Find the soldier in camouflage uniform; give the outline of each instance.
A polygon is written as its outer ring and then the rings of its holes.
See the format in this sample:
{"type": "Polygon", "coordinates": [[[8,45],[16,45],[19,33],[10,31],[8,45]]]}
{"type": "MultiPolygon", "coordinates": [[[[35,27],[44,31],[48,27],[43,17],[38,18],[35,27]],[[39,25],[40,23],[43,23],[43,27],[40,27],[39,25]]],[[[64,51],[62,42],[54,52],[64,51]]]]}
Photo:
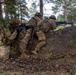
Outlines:
{"type": "MultiPolygon", "coordinates": [[[[25,53],[26,49],[25,40],[24,41],[26,34],[26,29],[24,28],[20,31],[19,32],[15,29],[11,28],[12,35],[11,35],[10,39],[12,42],[15,42],[13,43],[16,49],[16,50],[20,51],[21,55],[20,54],[20,58],[25,58],[30,57],[25,53]],[[13,40],[14,41],[12,41],[12,40],[13,40]]],[[[21,25],[18,23],[20,23],[19,19],[12,19],[10,23],[10,25],[15,26],[13,25],[18,26],[21,25]]]]}
{"type": "Polygon", "coordinates": [[[1,44],[3,43],[1,42],[3,37],[7,38],[6,39],[5,44],[9,44],[11,47],[11,51],[9,52],[14,51],[12,52],[17,51],[15,52],[20,51],[21,52],[21,56],[22,54],[25,58],[26,55],[24,51],[25,50],[24,47],[25,49],[24,41],[21,40],[23,40],[25,35],[26,35],[26,30],[25,29],[21,30],[18,34],[17,28],[16,30],[15,28],[17,25],[18,27],[20,22],[19,19],[15,18],[13,18],[10,20],[10,24],[9,27],[5,28],[3,28],[3,32],[2,30],[3,34],[0,34],[0,38],[1,36],[0,40],[1,44]]]}
{"type": "MultiPolygon", "coordinates": [[[[38,21],[36,27],[35,25],[35,30],[34,31],[38,38],[38,43],[35,48],[32,52],[33,54],[37,55],[37,53],[40,49],[42,47],[46,44],[46,37],[44,33],[39,27],[39,22],[41,22],[41,19],[39,17],[40,20],[39,21],[37,20],[38,21]]],[[[41,13],[36,13],[35,16],[40,17],[42,16],[38,14],[40,14],[41,13]]]]}
{"type": "MultiPolygon", "coordinates": [[[[14,31],[10,31],[8,27],[5,27],[3,26],[1,27],[1,29],[0,29],[0,48],[3,46],[4,49],[7,49],[7,50],[5,51],[5,53],[8,53],[8,51],[10,51],[10,44],[12,40],[14,40],[14,38],[16,37],[17,34],[17,32],[14,30],[14,31]],[[7,49],[9,47],[9,49],[7,49]],[[9,50],[7,51],[7,50],[9,50]]],[[[8,59],[6,57],[5,58],[8,59]]]]}
{"type": "Polygon", "coordinates": [[[17,34],[17,30],[14,28],[11,27],[14,26],[18,26],[20,22],[17,18],[12,18],[10,21],[10,25],[6,28],[4,28],[5,36],[7,39],[11,41],[15,39],[17,34]]]}
{"type": "Polygon", "coordinates": [[[53,15],[51,15],[44,23],[44,20],[40,21],[38,24],[39,28],[45,32],[47,32],[51,29],[52,30],[56,28],[56,22],[55,24],[56,17],[53,15]]]}
{"type": "MultiPolygon", "coordinates": [[[[38,36],[39,44],[36,47],[34,51],[32,51],[32,53],[37,54],[37,52],[45,44],[45,41],[44,40],[46,39],[45,34],[41,30],[40,31],[37,25],[38,25],[38,22],[40,22],[42,20],[40,19],[41,18],[41,14],[38,12],[35,14],[36,15],[29,20],[26,25],[29,26],[29,25],[33,25],[34,26],[34,29],[30,28],[26,31],[26,34],[23,39],[20,39],[19,48],[20,48],[20,50],[21,50],[22,54],[21,54],[21,58],[26,58],[29,57],[26,53],[27,52],[27,49],[26,49],[30,39],[31,39],[31,35],[33,35],[33,32],[38,36]],[[43,41],[41,42],[41,41],[43,41]],[[23,44],[23,45],[22,44],[23,44]],[[22,46],[21,46],[22,45],[22,46]]],[[[25,34],[21,32],[21,34],[25,34]]]]}
{"type": "Polygon", "coordinates": [[[17,50],[18,46],[17,44],[17,40],[15,39],[17,36],[17,30],[11,27],[12,26],[16,26],[14,25],[18,26],[20,22],[17,18],[12,18],[10,21],[10,23],[8,27],[4,27],[3,29],[4,39],[5,37],[5,42],[4,42],[6,46],[9,45],[10,47],[10,51],[11,49],[10,53],[14,53],[15,54],[17,50]]]}
{"type": "MultiPolygon", "coordinates": [[[[20,51],[21,55],[20,55],[20,58],[25,58],[29,56],[25,53],[26,46],[25,46],[25,40],[24,39],[26,35],[26,29],[24,28],[21,31],[19,31],[15,28],[21,24],[19,24],[20,22],[19,19],[16,18],[13,18],[10,21],[9,29],[5,29],[5,31],[6,33],[5,33],[5,36],[6,36],[7,40],[9,40],[10,46],[11,46],[11,49],[13,49],[13,53],[14,51],[17,52],[17,51],[20,51]]],[[[11,51],[12,51],[12,50],[11,51]]]]}
{"type": "Polygon", "coordinates": [[[56,21],[55,23],[56,17],[53,15],[52,14],[49,18],[49,19],[51,26],[52,30],[56,28],[56,21]]]}
{"type": "Polygon", "coordinates": [[[56,29],[56,25],[55,21],[56,19],[54,15],[51,15],[50,17],[44,20],[39,21],[37,25],[38,27],[38,31],[37,29],[36,34],[38,37],[39,42],[35,48],[32,52],[32,53],[37,54],[37,51],[39,51],[41,47],[45,45],[46,43],[46,39],[44,31],[45,32],[47,33],[51,28],[52,31],[55,27],[56,29]],[[44,21],[45,21],[45,22],[44,23],[44,21]]]}
{"type": "Polygon", "coordinates": [[[1,42],[6,45],[7,45],[11,35],[11,33],[9,29],[9,28],[3,26],[1,27],[0,28],[0,45],[1,43],[1,42]]]}

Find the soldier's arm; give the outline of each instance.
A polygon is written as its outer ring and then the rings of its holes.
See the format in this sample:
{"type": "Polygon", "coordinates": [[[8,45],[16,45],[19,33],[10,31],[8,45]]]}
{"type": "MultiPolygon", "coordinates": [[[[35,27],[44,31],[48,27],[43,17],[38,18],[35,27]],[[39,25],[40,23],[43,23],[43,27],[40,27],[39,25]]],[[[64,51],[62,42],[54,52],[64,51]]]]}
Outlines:
{"type": "Polygon", "coordinates": [[[38,25],[43,25],[43,21],[42,19],[39,23],[38,21],[38,25]]]}
{"type": "Polygon", "coordinates": [[[17,34],[17,30],[15,30],[10,36],[8,39],[12,41],[13,40],[16,38],[17,34]]]}
{"type": "Polygon", "coordinates": [[[53,29],[57,28],[56,27],[56,23],[53,19],[52,24],[53,29]]]}
{"type": "Polygon", "coordinates": [[[51,23],[53,24],[51,24],[51,28],[54,29],[56,28],[56,23],[53,19],[51,23]]]}
{"type": "Polygon", "coordinates": [[[12,34],[11,31],[8,29],[4,29],[5,33],[5,38],[9,39],[10,40],[16,39],[15,38],[17,35],[17,30],[15,30],[12,34]]]}
{"type": "Polygon", "coordinates": [[[38,22],[37,27],[37,28],[41,29],[41,28],[43,25],[43,21],[42,20],[38,22]]]}
{"type": "Polygon", "coordinates": [[[33,25],[33,26],[37,24],[37,20],[33,17],[26,23],[26,26],[33,25]]]}
{"type": "Polygon", "coordinates": [[[9,29],[4,28],[5,38],[9,39],[8,38],[10,37],[11,33],[9,29]]]}

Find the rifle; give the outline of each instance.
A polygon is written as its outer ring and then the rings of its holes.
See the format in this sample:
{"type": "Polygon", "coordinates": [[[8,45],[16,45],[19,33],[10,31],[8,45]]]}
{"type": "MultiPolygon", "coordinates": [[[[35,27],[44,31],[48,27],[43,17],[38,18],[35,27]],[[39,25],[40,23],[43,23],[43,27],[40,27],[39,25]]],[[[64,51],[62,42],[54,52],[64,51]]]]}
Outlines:
{"type": "Polygon", "coordinates": [[[32,28],[33,31],[34,27],[35,26],[31,25],[28,26],[24,23],[22,23],[22,24],[18,26],[14,25],[13,25],[9,27],[15,30],[17,30],[17,35],[15,39],[16,40],[19,35],[19,34],[23,29],[28,30],[26,29],[32,28]]]}
{"type": "Polygon", "coordinates": [[[18,26],[14,25],[10,27],[14,29],[15,29],[19,32],[24,29],[26,30],[30,28],[34,28],[34,26],[32,25],[27,26],[25,23],[22,23],[22,24],[18,26]]]}
{"type": "Polygon", "coordinates": [[[67,25],[65,24],[70,24],[72,26],[75,24],[71,21],[56,21],[56,24],[57,26],[62,24],[67,25]]]}

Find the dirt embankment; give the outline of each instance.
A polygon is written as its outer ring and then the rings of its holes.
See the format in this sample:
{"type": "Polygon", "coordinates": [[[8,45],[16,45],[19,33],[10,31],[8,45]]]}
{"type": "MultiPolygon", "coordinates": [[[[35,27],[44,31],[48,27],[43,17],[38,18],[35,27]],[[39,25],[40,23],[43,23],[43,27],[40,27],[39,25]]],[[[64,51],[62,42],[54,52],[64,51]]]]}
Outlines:
{"type": "MultiPolygon", "coordinates": [[[[72,72],[73,66],[76,66],[76,27],[70,28],[71,27],[67,28],[66,28],[62,30],[56,31],[53,36],[51,35],[49,35],[51,33],[48,33],[48,37],[46,44],[38,53],[38,56],[33,55],[31,54],[29,59],[24,60],[16,58],[13,58],[13,57],[6,61],[4,61],[0,60],[0,72],[3,73],[9,73],[9,75],[11,75],[12,72],[12,74],[21,75],[65,75],[65,73],[69,73],[70,74],[72,72]]],[[[76,68],[75,69],[76,71],[76,68]]]]}

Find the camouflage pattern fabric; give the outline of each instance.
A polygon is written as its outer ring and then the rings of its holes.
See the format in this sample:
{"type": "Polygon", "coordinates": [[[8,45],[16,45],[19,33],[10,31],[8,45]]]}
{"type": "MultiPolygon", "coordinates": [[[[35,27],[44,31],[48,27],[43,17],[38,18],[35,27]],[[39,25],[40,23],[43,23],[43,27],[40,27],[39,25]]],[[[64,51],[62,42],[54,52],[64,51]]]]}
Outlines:
{"type": "MultiPolygon", "coordinates": [[[[30,39],[31,39],[31,35],[32,35],[32,28],[28,29],[27,31],[24,30],[24,31],[21,31],[19,35],[19,43],[18,44],[19,44],[19,50],[20,50],[20,52],[26,52],[27,51],[26,47],[27,47],[27,44],[28,44],[30,39]],[[23,37],[21,38],[21,34],[23,37]],[[23,35],[24,35],[24,36],[23,35]]],[[[29,25],[33,25],[36,26],[37,23],[37,21],[34,19],[34,17],[29,20],[28,23],[26,24],[28,27],[29,25]]]]}
{"type": "Polygon", "coordinates": [[[4,33],[2,29],[0,29],[0,46],[3,45],[4,41],[3,43],[4,36],[4,33]]]}
{"type": "Polygon", "coordinates": [[[34,50],[31,52],[37,55],[37,53],[46,43],[46,37],[43,31],[41,30],[40,30],[36,32],[36,34],[38,38],[39,42],[36,46],[34,50]]]}
{"type": "Polygon", "coordinates": [[[48,32],[51,28],[52,29],[56,28],[56,24],[54,20],[50,18],[45,22],[44,23],[42,19],[41,23],[40,21],[39,24],[38,24],[40,29],[44,32],[48,32]]]}
{"type": "MultiPolygon", "coordinates": [[[[34,29],[33,30],[36,35],[37,35],[39,42],[36,47],[34,51],[39,51],[41,47],[45,44],[45,40],[46,38],[44,32],[40,30],[38,26],[38,22],[42,21],[41,20],[39,17],[35,16],[36,17],[33,17],[28,21],[26,25],[29,26],[30,25],[34,25],[34,29]],[[43,43],[43,41],[44,41],[44,42],[43,43]]],[[[28,45],[30,38],[31,40],[31,35],[33,35],[32,30],[31,28],[27,30],[25,36],[21,39],[19,39],[19,49],[21,53],[22,51],[22,53],[27,51],[26,46],[27,48],[27,43],[28,45]]],[[[24,35],[23,31],[22,33],[21,31],[20,33],[24,35]]]]}
{"type": "Polygon", "coordinates": [[[36,32],[36,34],[38,37],[38,39],[39,41],[46,40],[46,39],[45,35],[43,31],[40,30],[36,32]]]}
{"type": "Polygon", "coordinates": [[[42,47],[46,44],[46,38],[45,34],[39,27],[39,23],[43,21],[39,18],[37,18],[37,24],[35,28],[35,34],[37,35],[39,43],[37,44],[35,48],[32,52],[33,53],[37,55],[37,53],[41,48],[42,47]]]}
{"type": "Polygon", "coordinates": [[[36,46],[34,50],[33,52],[32,50],[32,53],[37,54],[37,51],[39,51],[41,47],[45,45],[46,43],[46,37],[44,32],[48,32],[51,28],[52,29],[56,28],[56,24],[54,19],[51,18],[47,18],[49,19],[42,20],[38,22],[37,27],[38,28],[40,29],[37,31],[36,30],[36,34],[38,37],[39,42],[36,46]]]}

